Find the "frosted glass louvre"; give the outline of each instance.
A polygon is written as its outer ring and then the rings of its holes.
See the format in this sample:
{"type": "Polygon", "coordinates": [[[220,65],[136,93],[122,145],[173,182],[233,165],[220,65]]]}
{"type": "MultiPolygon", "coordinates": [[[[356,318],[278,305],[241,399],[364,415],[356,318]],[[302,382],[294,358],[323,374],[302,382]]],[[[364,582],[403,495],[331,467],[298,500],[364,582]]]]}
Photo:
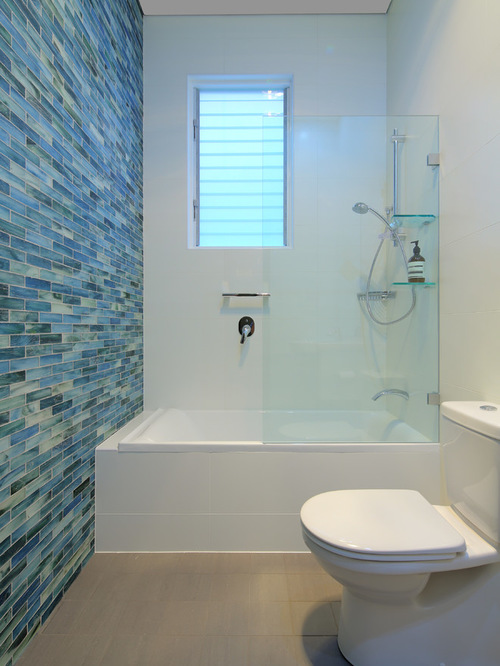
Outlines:
{"type": "Polygon", "coordinates": [[[286,90],[234,89],[199,89],[198,132],[198,201],[194,208],[197,215],[197,245],[201,247],[278,247],[286,245],[286,214],[287,116],[286,90]]]}

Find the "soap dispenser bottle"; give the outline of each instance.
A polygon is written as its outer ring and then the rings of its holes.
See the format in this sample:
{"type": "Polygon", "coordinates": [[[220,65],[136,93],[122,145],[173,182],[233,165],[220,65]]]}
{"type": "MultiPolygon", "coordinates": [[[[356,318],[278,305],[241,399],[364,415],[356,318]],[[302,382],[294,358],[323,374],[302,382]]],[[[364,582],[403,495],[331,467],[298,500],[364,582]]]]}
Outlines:
{"type": "Polygon", "coordinates": [[[413,256],[409,259],[408,264],[408,282],[413,283],[425,282],[424,269],[425,260],[420,253],[420,249],[418,244],[418,240],[412,242],[415,246],[413,250],[413,256]]]}

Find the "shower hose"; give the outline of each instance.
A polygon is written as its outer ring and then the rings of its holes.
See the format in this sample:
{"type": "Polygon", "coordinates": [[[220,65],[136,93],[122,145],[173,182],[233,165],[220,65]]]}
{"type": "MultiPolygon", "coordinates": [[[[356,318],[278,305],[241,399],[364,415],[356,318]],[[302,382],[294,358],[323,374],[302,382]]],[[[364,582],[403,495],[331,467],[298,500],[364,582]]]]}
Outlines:
{"type": "MultiPolygon", "coordinates": [[[[382,325],[389,325],[397,323],[403,320],[410,315],[414,308],[416,303],[416,295],[415,288],[412,286],[412,302],[408,311],[401,316],[395,319],[387,321],[382,321],[374,314],[370,304],[369,295],[374,268],[379,254],[383,244],[387,237],[385,234],[381,239],[373,259],[368,277],[366,286],[365,299],[367,311],[371,319],[376,323],[382,325]]],[[[398,233],[392,229],[388,222],[384,221],[391,233],[390,237],[397,241],[400,250],[402,255],[406,270],[408,266],[405,252],[398,233]]]]}

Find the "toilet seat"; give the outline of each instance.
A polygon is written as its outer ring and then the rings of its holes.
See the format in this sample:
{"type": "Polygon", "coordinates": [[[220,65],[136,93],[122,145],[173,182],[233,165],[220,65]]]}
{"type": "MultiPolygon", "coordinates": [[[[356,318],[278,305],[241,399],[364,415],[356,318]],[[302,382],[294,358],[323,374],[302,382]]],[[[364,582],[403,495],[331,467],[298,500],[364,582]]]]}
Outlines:
{"type": "Polygon", "coordinates": [[[466,542],[462,535],[417,491],[407,490],[356,489],[327,492],[313,497],[304,504],[301,511],[301,520],[304,529],[311,539],[327,550],[349,558],[377,561],[414,561],[452,559],[466,550],[466,542]]]}

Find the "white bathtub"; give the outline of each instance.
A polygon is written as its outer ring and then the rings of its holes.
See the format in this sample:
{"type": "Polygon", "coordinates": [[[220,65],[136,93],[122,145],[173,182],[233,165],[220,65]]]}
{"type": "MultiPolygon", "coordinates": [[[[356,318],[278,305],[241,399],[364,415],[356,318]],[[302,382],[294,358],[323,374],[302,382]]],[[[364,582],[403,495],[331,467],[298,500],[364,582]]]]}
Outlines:
{"type": "Polygon", "coordinates": [[[132,452],[171,452],[194,451],[213,452],[258,450],[263,447],[266,451],[279,451],[290,447],[295,451],[311,452],[333,450],[339,451],[339,446],[345,442],[348,449],[355,445],[371,444],[368,449],[379,443],[407,443],[426,442],[430,441],[408,425],[384,411],[277,411],[271,412],[252,410],[216,410],[204,411],[200,410],[158,409],[127,435],[119,439],[118,450],[132,452]]]}
{"type": "Polygon", "coordinates": [[[439,445],[433,442],[403,441],[421,437],[413,429],[381,412],[321,412],[183,412],[178,409],[143,413],[96,449],[96,550],[103,552],[174,551],[304,551],[298,514],[303,501],[318,493],[343,488],[410,488],[418,490],[432,503],[441,503],[439,445]],[[378,433],[388,440],[382,443],[373,442],[378,433]],[[262,440],[262,423],[266,434],[266,444],[262,440]],[[343,441],[330,441],[341,434],[343,441]]]}

